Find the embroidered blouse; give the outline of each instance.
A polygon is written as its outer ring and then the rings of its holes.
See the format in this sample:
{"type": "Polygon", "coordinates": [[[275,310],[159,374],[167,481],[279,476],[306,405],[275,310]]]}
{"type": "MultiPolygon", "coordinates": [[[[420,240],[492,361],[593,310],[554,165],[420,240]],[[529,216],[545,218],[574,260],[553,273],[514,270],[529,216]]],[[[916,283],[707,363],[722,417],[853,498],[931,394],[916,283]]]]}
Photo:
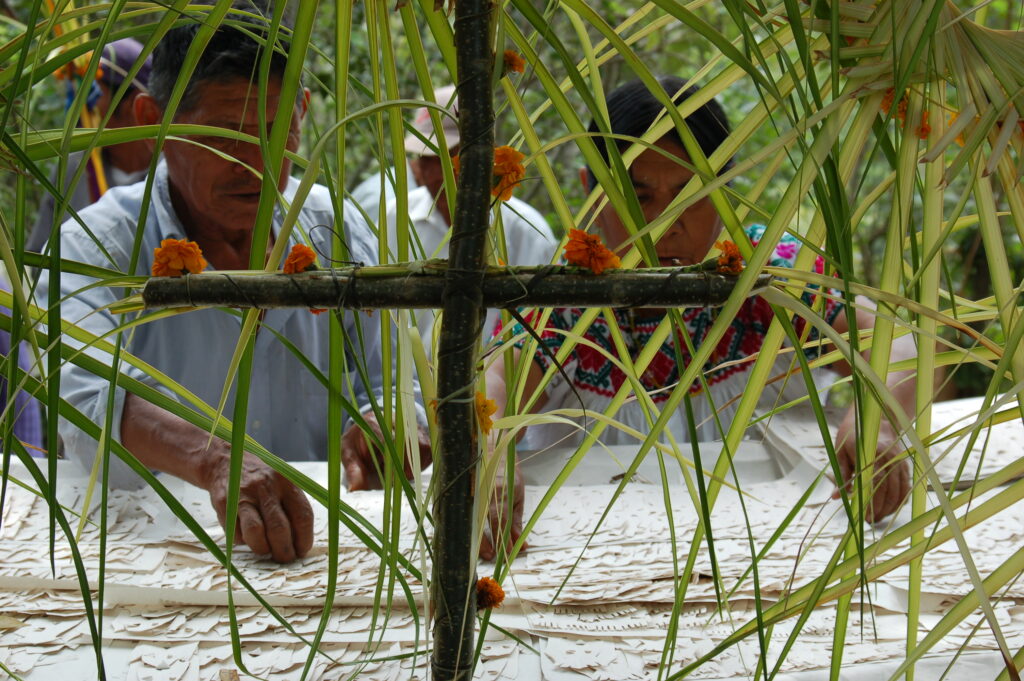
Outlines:
{"type": "MultiPolygon", "coordinates": [[[[699,441],[717,439],[722,436],[711,415],[717,410],[723,427],[728,427],[736,407],[734,399],[742,394],[753,362],[738,362],[759,352],[775,312],[762,297],[753,297],[745,301],[703,368],[707,391],[698,379],[690,388],[699,441]]],[[[628,377],[606,354],[617,357],[610,321],[601,314],[584,334],[585,343],[578,343],[562,366],[572,385],[557,372],[547,389],[547,402],[543,411],[580,408],[603,413],[628,377]]],[[[639,380],[657,406],[667,400],[680,375],[677,355],[687,367],[692,357],[685,342],[668,334],[639,380]]],[[[649,344],[665,314],[661,310],[614,310],[615,317],[632,360],[649,344]]],[[[551,354],[538,349],[533,360],[546,371],[567,337],[563,333],[571,330],[585,312],[580,308],[554,309],[544,330],[535,330],[551,354]]],[[[578,443],[582,435],[565,426],[545,424],[531,427],[520,446],[525,449],[542,449],[555,444],[566,445],[578,443]]],[[[717,307],[683,309],[681,317],[695,350],[699,348],[721,311],[717,307]]],[[[787,233],[776,247],[769,264],[778,267],[793,267],[801,243],[787,233]]],[[[649,423],[636,399],[627,401],[613,418],[645,434],[649,423]]],[[[761,399],[762,404],[777,400],[781,392],[788,400],[805,392],[804,381],[799,375],[778,383],[786,386],[782,391],[769,385],[761,399]]],[[[678,442],[689,441],[684,409],[680,408],[669,425],[678,442]]],[[[606,444],[636,443],[635,438],[617,429],[607,428],[600,438],[606,444]]],[[[830,325],[844,308],[840,301],[829,298],[824,303],[823,317],[830,325]]],[[[766,228],[756,224],[745,231],[756,246],[766,228]]],[[[788,370],[794,358],[784,354],[778,359],[776,375],[788,370]]],[[[803,333],[804,321],[798,317],[794,322],[798,333],[803,333]]],[[[813,303],[811,292],[803,295],[805,304],[813,303]]],[[[522,348],[529,338],[518,339],[516,347],[522,348]]],[[[519,335],[523,329],[516,323],[512,332],[519,335]]],[[[812,356],[819,351],[814,348],[805,351],[812,356]]],[[[820,258],[815,268],[821,271],[823,263],[820,258]]],[[[829,378],[816,374],[816,380],[829,378]]]]}

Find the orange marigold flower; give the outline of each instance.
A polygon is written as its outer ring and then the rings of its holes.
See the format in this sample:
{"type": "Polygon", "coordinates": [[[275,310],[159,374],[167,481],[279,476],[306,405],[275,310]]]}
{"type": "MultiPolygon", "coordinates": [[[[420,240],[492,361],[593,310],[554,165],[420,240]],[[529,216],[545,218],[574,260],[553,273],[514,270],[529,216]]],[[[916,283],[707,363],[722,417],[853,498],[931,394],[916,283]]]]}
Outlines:
{"type": "Polygon", "coordinates": [[[504,600],[505,594],[499,583],[490,577],[483,577],[478,580],[476,585],[477,605],[478,610],[499,607],[504,600]]]}
{"type": "Polygon", "coordinates": [[[163,239],[159,247],[154,249],[154,261],[152,267],[152,275],[176,277],[189,273],[198,274],[206,268],[207,262],[202,256],[202,252],[197,243],[184,239],[163,239]]]}
{"type": "MultiPolygon", "coordinates": [[[[504,202],[512,197],[512,192],[525,176],[525,170],[521,163],[525,156],[520,152],[508,146],[495,147],[493,175],[497,178],[492,187],[491,194],[504,202]]],[[[460,167],[460,161],[458,156],[453,156],[452,160],[454,176],[458,178],[460,167]]]]}
{"type": "Polygon", "coordinates": [[[515,50],[505,50],[503,54],[504,71],[506,74],[511,72],[524,73],[525,69],[525,60],[515,50]]]}
{"type": "Polygon", "coordinates": [[[905,123],[907,110],[909,102],[907,97],[903,96],[899,101],[897,108],[897,112],[896,117],[901,121],[901,125],[905,123]]]}
{"type": "Polygon", "coordinates": [[[931,131],[931,127],[928,121],[929,115],[929,111],[925,110],[922,114],[921,122],[916,131],[917,136],[922,140],[927,139],[931,131]]]}
{"type": "Polygon", "coordinates": [[[880,107],[887,115],[890,111],[895,97],[895,92],[893,88],[888,88],[883,97],[880,107]]]}
{"type": "Polygon", "coordinates": [[[493,426],[493,421],[490,417],[495,414],[497,410],[497,406],[495,401],[487,398],[483,393],[477,391],[475,395],[475,403],[477,420],[481,430],[485,435],[489,433],[493,426]]]}
{"type": "Polygon", "coordinates": [[[491,194],[502,201],[506,201],[512,198],[513,191],[524,178],[525,174],[520,168],[520,173],[509,173],[500,175],[497,182],[492,189],[491,194]]]}
{"type": "Polygon", "coordinates": [[[724,240],[715,243],[715,247],[720,249],[722,252],[718,259],[718,273],[737,275],[741,273],[744,267],[742,257],[736,244],[728,240],[724,240]]]}
{"type": "Polygon", "coordinates": [[[495,147],[494,157],[495,175],[513,172],[517,169],[522,169],[521,161],[525,158],[524,154],[513,148],[508,146],[495,147]]]}
{"type": "Polygon", "coordinates": [[[604,270],[618,268],[621,264],[619,257],[605,246],[599,236],[589,234],[582,230],[576,229],[571,229],[569,239],[564,248],[565,257],[569,264],[588,268],[595,274],[601,274],[604,270]]]}
{"type": "Polygon", "coordinates": [[[293,246],[283,265],[283,272],[286,274],[293,274],[316,269],[316,254],[314,250],[308,246],[300,243],[293,246]]]}
{"type": "MultiPolygon", "coordinates": [[[[895,116],[900,122],[902,126],[905,122],[908,103],[908,98],[905,93],[900,95],[897,105],[897,110],[895,116]]],[[[894,89],[890,88],[885,93],[880,107],[886,114],[890,113],[893,104],[895,99],[895,93],[894,89]]]]}
{"type": "Polygon", "coordinates": [[[493,173],[497,178],[497,182],[492,188],[492,195],[505,202],[512,197],[513,190],[522,180],[525,176],[525,170],[521,162],[525,158],[524,154],[509,146],[496,147],[494,154],[494,166],[493,173]]]}

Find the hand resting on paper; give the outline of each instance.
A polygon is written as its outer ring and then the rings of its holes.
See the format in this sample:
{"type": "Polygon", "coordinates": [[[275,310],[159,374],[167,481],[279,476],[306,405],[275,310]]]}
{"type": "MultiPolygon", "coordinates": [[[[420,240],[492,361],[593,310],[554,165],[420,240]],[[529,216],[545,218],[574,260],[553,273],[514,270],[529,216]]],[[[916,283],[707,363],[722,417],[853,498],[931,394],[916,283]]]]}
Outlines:
{"type": "MultiPolygon", "coordinates": [[[[873,471],[873,480],[870,488],[873,492],[867,500],[865,519],[872,524],[897,511],[910,491],[909,466],[906,460],[897,457],[903,450],[892,424],[883,418],[880,425],[873,471]]],[[[852,491],[852,482],[857,472],[857,449],[855,435],[855,411],[852,409],[847,412],[839,428],[836,439],[838,460],[847,492],[852,491]]],[[[839,490],[833,493],[833,498],[839,498],[839,490]]]]}
{"type": "MultiPolygon", "coordinates": [[[[218,438],[213,438],[204,430],[132,394],[125,397],[121,426],[122,442],[135,457],[148,468],[168,473],[207,491],[220,523],[225,523],[230,470],[230,444],[218,438]]],[[[289,562],[308,554],[313,542],[313,511],[304,493],[289,481],[252,454],[245,453],[242,464],[235,541],[247,544],[255,553],[269,554],[278,562],[289,562]]]]}

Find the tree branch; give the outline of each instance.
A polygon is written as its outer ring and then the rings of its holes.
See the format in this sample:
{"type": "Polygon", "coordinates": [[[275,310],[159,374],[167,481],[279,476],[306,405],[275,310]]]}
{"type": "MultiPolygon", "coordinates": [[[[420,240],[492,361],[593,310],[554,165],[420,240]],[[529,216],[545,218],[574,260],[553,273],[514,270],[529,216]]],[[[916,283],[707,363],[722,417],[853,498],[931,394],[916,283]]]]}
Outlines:
{"type": "MultiPolygon", "coordinates": [[[[446,267],[433,264],[430,273],[410,274],[403,268],[391,266],[321,270],[296,275],[231,273],[215,272],[176,278],[152,278],[145,286],[142,296],[147,310],[179,307],[225,307],[266,309],[296,307],[339,309],[437,309],[443,305],[446,267]]],[[[582,273],[575,267],[546,266],[542,267],[488,268],[479,282],[480,303],[485,308],[546,307],[678,307],[721,306],[728,298],[739,278],[710,272],[681,272],[677,269],[654,269],[622,271],[598,276],[582,273]]],[[[756,294],[771,283],[771,275],[761,274],[751,295],[756,294]]],[[[472,325],[474,343],[480,337],[472,325]]]]}

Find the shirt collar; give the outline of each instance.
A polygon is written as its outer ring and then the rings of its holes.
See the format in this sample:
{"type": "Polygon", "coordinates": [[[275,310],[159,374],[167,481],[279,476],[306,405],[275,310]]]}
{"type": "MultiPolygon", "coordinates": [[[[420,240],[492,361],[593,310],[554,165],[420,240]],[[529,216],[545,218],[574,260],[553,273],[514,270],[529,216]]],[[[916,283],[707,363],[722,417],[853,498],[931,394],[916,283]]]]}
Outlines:
{"type": "Polygon", "coordinates": [[[186,232],[175,211],[170,197],[169,186],[168,168],[165,160],[161,160],[157,167],[154,179],[154,187],[153,192],[156,198],[152,205],[152,209],[157,223],[160,239],[186,239],[186,232]]]}
{"type": "Polygon", "coordinates": [[[422,221],[434,223],[447,228],[444,218],[436,208],[436,201],[427,187],[420,186],[410,192],[408,196],[408,212],[410,221],[422,221]]]}

